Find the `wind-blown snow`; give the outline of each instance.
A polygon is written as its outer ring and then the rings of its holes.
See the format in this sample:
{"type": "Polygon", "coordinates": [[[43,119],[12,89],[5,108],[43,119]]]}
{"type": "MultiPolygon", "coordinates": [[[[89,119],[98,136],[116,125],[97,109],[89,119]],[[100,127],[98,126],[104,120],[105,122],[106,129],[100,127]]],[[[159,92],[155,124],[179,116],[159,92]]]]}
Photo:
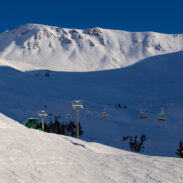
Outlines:
{"type": "Polygon", "coordinates": [[[70,183],[79,183],[83,182],[92,183],[99,183],[103,182],[108,183],[123,183],[128,182],[133,183],[174,182],[181,183],[183,180],[182,172],[183,166],[183,162],[178,159],[174,158],[151,157],[128,152],[109,147],[95,143],[90,143],[72,138],[59,135],[49,134],[36,130],[29,129],[1,114],[0,115],[0,160],[1,164],[0,169],[0,182],[5,183],[23,183],[27,182],[42,183],[48,183],[52,182],[57,183],[65,182],[70,183]]]}
{"type": "Polygon", "coordinates": [[[1,64],[10,65],[23,71],[28,70],[34,70],[45,69],[59,71],[93,71],[110,69],[121,68],[131,65],[151,56],[166,54],[183,50],[183,34],[173,34],[171,35],[152,32],[131,32],[114,30],[110,30],[99,28],[93,28],[84,30],[76,29],[65,29],[58,27],[54,27],[36,24],[26,24],[15,29],[0,34],[0,54],[1,64]]]}

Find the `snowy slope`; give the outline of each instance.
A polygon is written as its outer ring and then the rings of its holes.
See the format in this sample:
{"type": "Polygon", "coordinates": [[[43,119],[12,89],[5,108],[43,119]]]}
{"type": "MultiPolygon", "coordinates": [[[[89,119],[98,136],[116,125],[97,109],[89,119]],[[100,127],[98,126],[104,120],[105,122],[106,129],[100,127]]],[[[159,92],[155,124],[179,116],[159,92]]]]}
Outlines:
{"type": "Polygon", "coordinates": [[[67,183],[79,183],[83,182],[92,183],[99,183],[103,182],[108,183],[123,183],[127,182],[134,183],[142,183],[165,182],[170,183],[174,182],[179,183],[183,182],[182,170],[183,168],[183,162],[176,158],[167,158],[146,156],[117,149],[94,143],[90,143],[75,139],[59,135],[49,134],[36,130],[32,130],[24,127],[20,124],[1,114],[0,115],[0,132],[1,136],[0,141],[0,160],[1,164],[0,169],[0,182],[5,183],[51,183],[49,182],[60,183],[62,182],[67,183]]]}
{"type": "MultiPolygon", "coordinates": [[[[182,112],[183,108],[183,75],[182,71],[183,65],[182,59],[183,35],[172,35],[149,32],[143,32],[139,33],[95,28],[84,30],[73,30],[34,24],[28,24],[0,34],[0,112],[22,123],[29,117],[37,117],[38,110],[44,109],[49,113],[62,115],[60,120],[65,121],[64,116],[69,113],[75,121],[75,113],[70,108],[72,99],[83,99],[85,104],[92,113],[92,117],[88,119],[85,115],[86,109],[81,112],[80,120],[84,130],[84,134],[81,138],[85,140],[98,142],[123,149],[129,150],[128,144],[121,141],[122,136],[147,134],[148,140],[145,145],[145,149],[144,154],[162,156],[176,156],[175,152],[178,145],[179,140],[183,139],[182,131],[183,125],[182,120],[183,116],[182,112]],[[150,111],[148,119],[143,121],[138,119],[139,108],[139,104],[143,105],[150,111]],[[165,111],[167,118],[166,123],[157,123],[157,116],[162,105],[165,105],[165,111]],[[123,105],[127,105],[127,110],[122,110],[116,109],[112,106],[119,103],[123,105]],[[109,114],[109,118],[102,120],[101,115],[105,107],[109,114]],[[46,77],[47,70],[50,70],[50,77],[46,77]],[[85,71],[96,71],[94,72],[83,72],[85,71]]],[[[48,116],[47,122],[54,116],[48,116]]]]}
{"type": "Polygon", "coordinates": [[[64,28],[35,24],[26,24],[15,29],[0,34],[0,64],[5,65],[10,65],[13,67],[23,71],[28,70],[34,70],[45,69],[59,71],[93,71],[110,69],[121,68],[131,65],[151,56],[166,54],[183,50],[183,35],[179,34],[173,34],[171,35],[152,32],[131,32],[114,30],[110,30],[99,28],[93,28],[84,30],[74,29],[62,29],[64,28]]]}
{"type": "MultiPolygon", "coordinates": [[[[144,132],[148,138],[145,144],[145,150],[143,154],[163,156],[176,156],[175,152],[178,146],[178,142],[183,138],[182,133],[183,124],[182,121],[183,99],[182,95],[183,91],[183,75],[182,70],[183,64],[182,60],[183,56],[183,52],[176,53],[149,58],[141,62],[129,67],[121,69],[95,72],[58,72],[50,71],[50,77],[45,76],[45,71],[22,72],[9,67],[0,67],[0,111],[4,114],[23,123],[28,117],[37,117],[37,110],[44,109],[49,113],[61,114],[61,121],[65,121],[64,116],[70,114],[75,121],[75,113],[70,108],[72,99],[84,99],[84,105],[89,107],[89,109],[92,113],[92,117],[88,119],[85,115],[86,109],[80,112],[80,120],[84,130],[84,134],[81,139],[98,142],[123,149],[129,150],[128,144],[122,142],[122,136],[135,135],[139,136],[144,132]],[[144,105],[151,113],[149,113],[149,119],[143,121],[138,119],[139,108],[139,104],[144,105]],[[165,111],[167,118],[166,123],[158,123],[157,119],[157,115],[160,111],[161,104],[165,105],[165,111]],[[100,118],[105,106],[110,117],[104,120],[100,118]],[[127,105],[127,110],[120,109],[116,109],[112,106],[119,103],[123,105],[127,105]]],[[[47,123],[53,116],[47,118],[47,123]]]]}

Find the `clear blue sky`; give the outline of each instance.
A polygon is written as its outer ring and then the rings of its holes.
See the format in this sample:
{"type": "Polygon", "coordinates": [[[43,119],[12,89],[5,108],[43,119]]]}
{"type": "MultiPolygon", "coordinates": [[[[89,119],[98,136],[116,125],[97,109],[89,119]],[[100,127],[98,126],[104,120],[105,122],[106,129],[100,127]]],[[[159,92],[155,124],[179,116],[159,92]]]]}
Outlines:
{"type": "Polygon", "coordinates": [[[23,0],[0,0],[0,32],[1,32],[7,29],[11,29],[23,24],[30,23],[35,23],[59,26],[65,28],[81,28],[98,27],[114,29],[133,31],[152,31],[168,33],[183,33],[183,0],[112,0],[43,0],[23,0]]]}

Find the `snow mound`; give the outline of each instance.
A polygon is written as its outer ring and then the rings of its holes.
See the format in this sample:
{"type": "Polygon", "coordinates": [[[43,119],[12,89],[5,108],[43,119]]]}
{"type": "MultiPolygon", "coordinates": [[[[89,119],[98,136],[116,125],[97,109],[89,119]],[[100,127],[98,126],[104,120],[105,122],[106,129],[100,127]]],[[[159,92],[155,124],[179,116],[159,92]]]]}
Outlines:
{"type": "MultiPolygon", "coordinates": [[[[49,134],[36,130],[25,128],[11,128],[9,124],[9,127],[5,129],[0,128],[0,132],[1,136],[0,141],[0,160],[1,164],[0,169],[0,182],[9,183],[22,183],[26,182],[43,183],[47,183],[51,182],[58,183],[62,182],[67,183],[73,183],[71,182],[79,183],[84,182],[91,183],[95,182],[97,183],[106,182],[104,183],[134,182],[138,183],[147,182],[177,182],[181,183],[183,180],[182,174],[183,162],[178,159],[172,158],[151,157],[128,152],[109,147],[95,143],[89,143],[72,138],[59,135],[49,134]]],[[[10,119],[1,114],[0,117],[0,123],[9,123],[10,119]]],[[[17,126],[21,126],[21,124],[17,124],[17,126]]]]}
{"type": "Polygon", "coordinates": [[[121,68],[129,66],[151,56],[166,54],[183,50],[183,34],[164,34],[152,32],[131,32],[115,30],[109,30],[96,27],[84,30],[78,29],[66,29],[57,27],[35,24],[27,24],[9,31],[7,31],[0,34],[0,57],[5,63],[10,64],[23,71],[45,69],[57,71],[77,71],[82,72],[121,68]],[[22,68],[21,64],[25,65],[22,68]]]}

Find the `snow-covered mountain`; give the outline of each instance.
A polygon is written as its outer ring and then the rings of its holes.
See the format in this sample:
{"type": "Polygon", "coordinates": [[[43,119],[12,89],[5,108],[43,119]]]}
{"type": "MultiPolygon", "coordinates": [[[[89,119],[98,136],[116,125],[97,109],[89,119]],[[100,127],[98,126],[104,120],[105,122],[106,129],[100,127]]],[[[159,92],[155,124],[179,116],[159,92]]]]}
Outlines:
{"type": "Polygon", "coordinates": [[[28,24],[0,34],[0,163],[0,182],[6,183],[25,182],[101,182],[178,182],[183,182],[182,172],[183,164],[179,159],[155,156],[167,156],[174,157],[179,141],[183,139],[182,131],[183,127],[182,119],[183,101],[183,35],[179,34],[170,35],[151,32],[131,32],[93,28],[84,30],[70,29],[33,24],[28,24]],[[49,114],[45,121],[49,122],[56,115],[61,115],[60,121],[65,121],[65,115],[70,115],[75,122],[75,111],[71,110],[71,103],[73,99],[83,99],[84,108],[80,113],[80,120],[84,133],[81,137],[83,141],[64,136],[44,133],[37,130],[28,129],[15,121],[24,122],[27,118],[36,117],[38,110],[43,109],[49,114]],[[122,150],[130,150],[128,142],[121,141],[123,136],[138,136],[146,134],[147,140],[144,145],[144,155],[128,152],[122,150]],[[139,104],[143,106],[148,115],[146,120],[139,120],[139,104]],[[165,113],[167,118],[165,122],[158,122],[157,117],[163,104],[165,113]],[[102,120],[101,115],[104,110],[108,113],[108,118],[102,120]],[[91,117],[86,117],[86,108],[91,112],[91,117]],[[116,108],[119,103],[127,108],[116,108]],[[107,144],[106,146],[97,143],[107,144]],[[117,149],[108,146],[118,147],[117,149]]]}
{"type": "Polygon", "coordinates": [[[152,56],[165,54],[183,50],[183,35],[179,34],[163,34],[152,32],[131,32],[114,30],[110,30],[99,28],[93,28],[84,30],[74,29],[65,29],[57,27],[35,24],[26,24],[10,31],[6,31],[0,34],[0,65],[9,65],[20,70],[26,70],[45,69],[59,71],[93,71],[110,69],[121,68],[134,64],[141,60],[152,56]]]}
{"type": "Polygon", "coordinates": [[[108,183],[123,183],[127,182],[132,183],[146,183],[163,182],[171,183],[175,182],[179,183],[183,182],[182,172],[183,166],[183,162],[176,158],[167,158],[146,156],[117,149],[95,143],[91,143],[68,137],[59,135],[44,133],[38,130],[28,129],[15,121],[1,114],[0,115],[0,160],[1,164],[0,169],[0,182],[5,183],[51,183],[49,182],[60,183],[62,182],[67,183],[99,183],[103,182],[108,183]]]}
{"type": "MultiPolygon", "coordinates": [[[[129,150],[128,144],[122,142],[122,136],[147,134],[148,140],[145,147],[144,154],[152,155],[171,156],[176,156],[175,152],[179,141],[183,138],[182,133],[183,123],[182,125],[183,87],[183,74],[182,70],[183,66],[183,35],[171,35],[148,32],[137,33],[96,28],[84,30],[75,30],[32,24],[27,24],[11,31],[6,31],[0,35],[0,112],[22,123],[29,117],[37,117],[38,110],[44,109],[49,113],[61,115],[61,120],[65,121],[64,116],[69,113],[74,121],[75,119],[75,113],[70,108],[73,99],[83,99],[84,105],[88,107],[92,114],[91,119],[85,116],[86,109],[82,110],[80,116],[80,121],[83,127],[84,134],[81,138],[85,140],[93,141],[124,149],[129,150]],[[139,104],[143,105],[149,112],[149,118],[143,121],[138,119],[139,109],[139,104]],[[166,123],[158,123],[157,116],[164,104],[167,118],[166,123]],[[122,109],[117,109],[113,106],[118,103],[128,106],[126,110],[122,109]],[[106,120],[100,118],[105,107],[109,116],[106,120]],[[63,71],[83,71],[81,72],[61,72],[63,71]],[[94,72],[83,72],[85,71],[96,71],[94,72]]],[[[46,121],[49,122],[51,117],[49,116],[46,121]]]]}

